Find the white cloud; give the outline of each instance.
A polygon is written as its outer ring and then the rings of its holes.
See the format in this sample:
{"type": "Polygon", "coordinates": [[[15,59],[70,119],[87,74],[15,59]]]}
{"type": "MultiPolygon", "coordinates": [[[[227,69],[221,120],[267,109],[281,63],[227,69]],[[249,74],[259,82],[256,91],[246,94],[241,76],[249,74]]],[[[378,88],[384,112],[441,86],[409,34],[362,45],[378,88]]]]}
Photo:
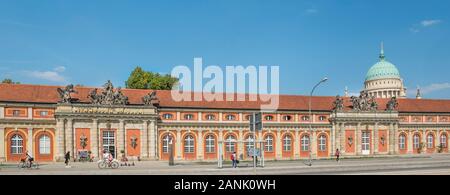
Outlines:
{"type": "Polygon", "coordinates": [[[59,67],[55,67],[53,70],[45,71],[24,71],[24,73],[28,76],[33,78],[45,80],[58,83],[66,83],[67,81],[67,80],[61,73],[65,71],[66,68],[63,66],[57,66],[59,67]]]}
{"type": "Polygon", "coordinates": [[[421,20],[421,24],[423,27],[427,27],[431,26],[436,25],[442,22],[441,20],[423,20],[422,22],[421,20]]]}
{"type": "Polygon", "coordinates": [[[59,66],[53,69],[53,70],[57,72],[63,72],[67,69],[63,66],[59,66]]]}
{"type": "Polygon", "coordinates": [[[305,10],[305,13],[309,14],[313,14],[318,13],[318,10],[313,8],[312,8],[305,10]]]}
{"type": "Polygon", "coordinates": [[[416,33],[420,32],[420,30],[416,28],[410,28],[410,31],[414,33],[416,33]]]}
{"type": "MultiPolygon", "coordinates": [[[[422,95],[428,94],[433,92],[445,90],[450,89],[450,83],[446,82],[448,83],[435,83],[424,87],[420,87],[420,91],[422,95]]],[[[408,95],[413,95],[415,96],[417,91],[415,90],[409,90],[408,93],[408,95]]]]}

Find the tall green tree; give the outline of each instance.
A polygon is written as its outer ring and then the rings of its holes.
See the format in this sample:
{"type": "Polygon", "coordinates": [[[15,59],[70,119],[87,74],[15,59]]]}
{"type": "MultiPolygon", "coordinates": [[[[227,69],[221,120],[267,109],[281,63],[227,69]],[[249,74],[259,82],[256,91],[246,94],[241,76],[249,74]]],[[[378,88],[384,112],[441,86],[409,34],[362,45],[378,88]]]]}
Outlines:
{"type": "Polygon", "coordinates": [[[143,70],[141,67],[137,66],[131,73],[128,79],[125,83],[126,88],[137,89],[142,89],[165,90],[169,90],[178,82],[178,78],[170,77],[172,76],[167,74],[165,75],[161,75],[161,74],[143,70]]]}
{"type": "Polygon", "coordinates": [[[14,82],[12,79],[6,78],[0,83],[9,84],[20,84],[20,82],[14,82]]]}

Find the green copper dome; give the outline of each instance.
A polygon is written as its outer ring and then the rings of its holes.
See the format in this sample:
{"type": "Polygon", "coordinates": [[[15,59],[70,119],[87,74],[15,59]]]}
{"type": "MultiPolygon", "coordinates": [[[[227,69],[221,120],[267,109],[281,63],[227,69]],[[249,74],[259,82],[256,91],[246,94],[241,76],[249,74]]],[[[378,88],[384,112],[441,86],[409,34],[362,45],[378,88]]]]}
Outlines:
{"type": "Polygon", "coordinates": [[[385,60],[384,52],[382,47],[380,57],[380,61],[371,67],[366,75],[365,81],[366,80],[367,81],[380,79],[393,78],[400,79],[400,74],[397,68],[391,63],[385,60]]]}

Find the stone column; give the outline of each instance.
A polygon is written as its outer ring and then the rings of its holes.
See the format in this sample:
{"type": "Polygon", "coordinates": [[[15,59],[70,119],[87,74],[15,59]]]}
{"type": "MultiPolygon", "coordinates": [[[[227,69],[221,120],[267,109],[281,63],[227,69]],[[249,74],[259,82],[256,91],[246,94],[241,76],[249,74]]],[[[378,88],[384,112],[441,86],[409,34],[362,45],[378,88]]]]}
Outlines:
{"type": "Polygon", "coordinates": [[[242,156],[244,153],[244,145],[245,145],[243,141],[244,141],[245,138],[243,136],[243,131],[241,128],[238,133],[238,135],[237,140],[238,140],[240,144],[238,144],[237,153],[237,157],[239,158],[241,154],[242,156]]]}
{"type": "Polygon", "coordinates": [[[408,154],[412,154],[413,152],[413,135],[414,135],[412,131],[408,131],[407,144],[407,152],[408,154]]]}
{"type": "Polygon", "coordinates": [[[198,130],[197,145],[197,160],[203,160],[203,153],[204,155],[203,148],[204,148],[203,143],[203,135],[202,131],[204,130],[200,129],[198,130]]]}
{"type": "Polygon", "coordinates": [[[70,151],[73,160],[74,155],[75,157],[75,152],[73,148],[74,142],[73,143],[74,138],[73,133],[73,119],[69,118],[67,121],[65,131],[66,148],[66,152],[69,151],[70,151]]]}
{"type": "Polygon", "coordinates": [[[178,160],[182,159],[182,151],[181,142],[182,144],[181,137],[181,130],[179,129],[177,129],[176,136],[176,159],[178,160]]]}
{"type": "Polygon", "coordinates": [[[64,126],[65,120],[60,118],[59,118],[57,119],[56,120],[57,124],[56,125],[55,136],[55,140],[54,142],[56,146],[56,152],[57,150],[56,159],[57,161],[61,161],[64,159],[64,155],[66,150],[65,143],[65,131],[64,126]]]}
{"type": "Polygon", "coordinates": [[[394,146],[395,148],[394,141],[394,130],[393,123],[390,123],[389,126],[389,154],[394,154],[394,146]]]}
{"type": "Polygon", "coordinates": [[[392,126],[394,127],[394,131],[393,136],[394,134],[393,142],[394,140],[393,144],[394,148],[394,154],[398,154],[399,150],[398,152],[398,123],[396,123],[392,126]]]}
{"type": "Polygon", "coordinates": [[[332,124],[332,128],[330,134],[330,146],[331,146],[330,148],[331,152],[330,150],[330,154],[329,156],[333,157],[336,146],[335,138],[336,134],[335,130],[336,130],[334,121],[332,124]]]}
{"type": "Polygon", "coordinates": [[[317,152],[317,146],[316,142],[317,144],[316,139],[317,141],[316,133],[316,129],[313,129],[313,130],[310,140],[311,154],[311,158],[315,159],[317,155],[316,156],[317,152]]]}
{"type": "Polygon", "coordinates": [[[276,152],[275,155],[275,159],[282,159],[282,145],[281,130],[278,129],[276,133],[276,137],[275,152],[276,152]]]}
{"type": "MultiPolygon", "coordinates": [[[[117,132],[118,152],[117,150],[118,155],[119,154],[122,154],[121,151],[125,151],[125,155],[126,155],[126,151],[125,149],[126,143],[125,139],[126,141],[125,133],[126,133],[124,128],[125,124],[123,119],[122,119],[120,120],[119,121],[119,128],[117,132]]],[[[121,159],[121,156],[120,157],[121,159]]]]}
{"type": "MultiPolygon", "coordinates": [[[[150,123],[150,127],[148,130],[149,140],[149,158],[152,159],[156,159],[159,157],[156,155],[158,150],[157,141],[157,133],[156,124],[154,120],[151,120],[150,123]]],[[[178,139],[177,140],[178,142],[178,139]]]]}
{"type": "Polygon", "coordinates": [[[379,150],[379,137],[378,124],[376,121],[374,128],[373,134],[374,134],[373,138],[374,142],[373,140],[374,145],[373,150],[374,148],[374,154],[378,154],[379,150]]]}
{"type": "Polygon", "coordinates": [[[33,111],[32,107],[29,107],[27,112],[29,112],[27,114],[29,115],[27,116],[29,120],[30,119],[33,119],[33,111]]]}
{"type": "Polygon", "coordinates": [[[98,119],[93,119],[92,124],[92,128],[90,130],[90,140],[87,140],[91,142],[90,147],[91,147],[91,151],[94,157],[98,158],[99,157],[100,157],[99,149],[98,136],[99,136],[98,131],[98,119]]]}
{"type": "Polygon", "coordinates": [[[440,145],[441,142],[440,137],[441,130],[437,130],[436,132],[435,141],[435,148],[437,149],[440,145]]]}
{"type": "Polygon", "coordinates": [[[300,143],[299,131],[297,128],[295,131],[295,136],[293,141],[294,141],[293,149],[294,153],[294,159],[299,159],[300,157],[299,148],[300,150],[300,146],[299,142],[300,143]]]}
{"type": "Polygon", "coordinates": [[[142,126],[143,124],[143,128],[140,135],[141,145],[141,152],[140,156],[144,159],[147,159],[149,156],[149,150],[148,127],[148,121],[146,120],[144,120],[142,126]]]}
{"type": "Polygon", "coordinates": [[[424,145],[423,149],[422,150],[423,153],[425,150],[425,153],[428,146],[426,137],[427,137],[426,131],[424,128],[422,131],[422,138],[421,136],[422,140],[421,141],[424,145]]]}
{"type": "Polygon", "coordinates": [[[345,154],[346,141],[345,140],[345,123],[340,123],[340,144],[339,146],[341,153],[345,154]]]}
{"type": "Polygon", "coordinates": [[[4,118],[4,107],[0,107],[0,118],[4,118]]]}
{"type": "Polygon", "coordinates": [[[6,145],[4,141],[5,139],[4,134],[5,136],[5,128],[2,126],[0,126],[0,141],[3,143],[0,143],[0,162],[2,162],[6,161],[6,154],[5,149],[6,151],[6,146],[4,145],[6,145]]]}
{"type": "Polygon", "coordinates": [[[361,131],[360,127],[361,123],[358,123],[356,127],[355,136],[354,140],[353,141],[356,147],[356,155],[361,155],[361,131]]]}

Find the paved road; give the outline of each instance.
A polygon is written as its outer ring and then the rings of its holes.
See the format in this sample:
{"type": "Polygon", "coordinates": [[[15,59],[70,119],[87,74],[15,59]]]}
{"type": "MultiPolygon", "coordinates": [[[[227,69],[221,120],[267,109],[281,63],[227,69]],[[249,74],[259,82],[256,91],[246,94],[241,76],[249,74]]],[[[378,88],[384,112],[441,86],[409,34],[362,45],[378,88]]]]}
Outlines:
{"type": "Polygon", "coordinates": [[[450,175],[450,154],[436,154],[438,155],[407,157],[373,158],[355,159],[344,159],[338,163],[332,160],[318,160],[314,161],[312,166],[305,165],[303,161],[286,161],[266,162],[265,167],[256,169],[256,171],[251,167],[251,163],[242,162],[239,168],[233,169],[229,164],[225,164],[223,169],[218,169],[216,163],[189,163],[179,164],[175,166],[168,166],[166,162],[152,161],[140,162],[136,162],[136,166],[122,167],[118,169],[98,169],[96,163],[72,163],[71,168],[65,168],[64,163],[56,163],[42,164],[38,170],[19,169],[14,165],[10,165],[4,164],[0,166],[0,175],[7,175],[16,174],[33,175],[37,174],[56,175],[111,175],[116,174],[145,175],[149,174],[156,175],[223,175],[252,175],[256,174],[273,175],[281,175],[285,174],[290,175],[321,175],[325,174],[340,175],[345,174],[358,175],[362,174],[387,175],[400,174],[413,175],[417,174],[438,175],[444,174],[450,175]]]}

